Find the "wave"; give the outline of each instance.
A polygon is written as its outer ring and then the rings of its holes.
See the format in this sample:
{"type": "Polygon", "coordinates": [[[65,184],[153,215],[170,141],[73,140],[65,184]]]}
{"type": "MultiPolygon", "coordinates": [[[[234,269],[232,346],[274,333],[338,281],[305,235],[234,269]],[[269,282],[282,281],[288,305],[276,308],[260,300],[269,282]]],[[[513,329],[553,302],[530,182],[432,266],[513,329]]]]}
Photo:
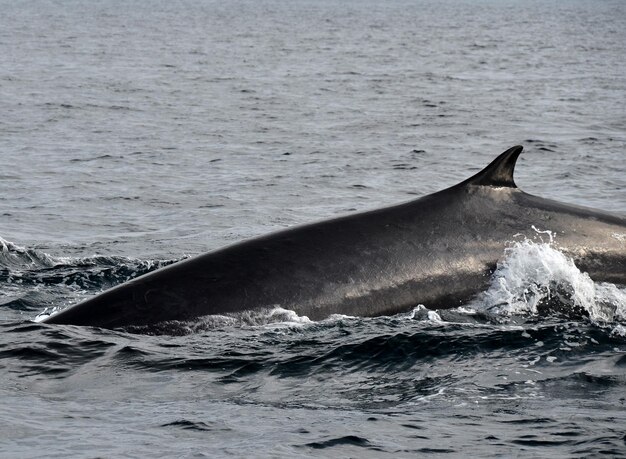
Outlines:
{"type": "Polygon", "coordinates": [[[126,257],[96,255],[88,257],[55,257],[41,251],[22,247],[0,237],[0,282],[30,286],[42,285],[46,286],[63,285],[85,290],[102,290],[168,265],[183,259],[161,260],[144,260],[126,257]]]}
{"type": "Polygon", "coordinates": [[[0,347],[0,360],[25,376],[61,379],[75,375],[81,366],[89,373],[93,368],[136,373],[198,374],[207,393],[237,397],[242,388],[252,388],[263,399],[278,396],[287,401],[293,397],[303,402],[318,404],[356,404],[373,408],[391,407],[407,403],[428,403],[438,398],[461,399],[476,397],[507,399],[534,397],[538,390],[558,392],[563,389],[578,393],[591,391],[623,390],[624,354],[615,353],[614,348],[625,343],[624,337],[613,337],[599,326],[559,320],[533,325],[489,325],[436,323],[404,319],[394,324],[394,318],[386,317],[366,320],[338,319],[296,327],[261,327],[217,330],[207,333],[174,337],[137,336],[105,330],[99,331],[81,327],[52,327],[39,324],[0,325],[7,344],[0,347]],[[308,381],[317,388],[309,395],[308,381]]]}
{"type": "Polygon", "coordinates": [[[50,256],[42,252],[32,249],[28,249],[17,245],[0,237],[0,269],[32,269],[52,267],[56,264],[55,260],[50,256]]]}

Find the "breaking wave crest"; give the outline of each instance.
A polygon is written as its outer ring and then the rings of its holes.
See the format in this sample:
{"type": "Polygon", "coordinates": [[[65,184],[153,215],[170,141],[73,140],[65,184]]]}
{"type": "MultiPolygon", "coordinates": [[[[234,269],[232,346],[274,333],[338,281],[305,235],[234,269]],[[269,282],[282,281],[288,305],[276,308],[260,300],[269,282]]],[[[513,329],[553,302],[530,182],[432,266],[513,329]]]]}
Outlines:
{"type": "Polygon", "coordinates": [[[144,260],[126,257],[96,255],[88,257],[55,257],[34,249],[25,248],[0,238],[0,282],[10,284],[17,284],[29,286],[35,286],[41,284],[49,286],[56,285],[64,285],[84,290],[102,290],[168,265],[179,260],[144,260]]]}
{"type": "Polygon", "coordinates": [[[22,247],[0,237],[0,308],[0,312],[16,311],[22,314],[44,311],[42,317],[53,311],[60,310],[84,298],[177,261],[178,260],[144,260],[125,257],[96,255],[88,257],[56,257],[36,249],[22,247]]]}
{"type": "Polygon", "coordinates": [[[25,248],[4,239],[0,237],[0,269],[31,269],[53,267],[56,263],[54,258],[42,252],[32,249],[25,248]]]}

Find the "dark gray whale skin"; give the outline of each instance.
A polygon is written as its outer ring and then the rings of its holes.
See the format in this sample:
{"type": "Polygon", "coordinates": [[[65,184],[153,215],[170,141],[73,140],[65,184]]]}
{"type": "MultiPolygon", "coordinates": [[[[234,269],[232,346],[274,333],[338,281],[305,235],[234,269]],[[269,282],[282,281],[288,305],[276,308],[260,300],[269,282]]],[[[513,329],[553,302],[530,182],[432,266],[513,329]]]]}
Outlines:
{"type": "Polygon", "coordinates": [[[124,283],[45,319],[44,323],[84,325],[108,328],[149,325],[171,320],[191,320],[205,315],[230,313],[279,306],[317,321],[335,313],[357,316],[391,315],[409,310],[420,303],[431,309],[457,307],[488,287],[491,274],[511,242],[525,236],[531,238],[537,235],[535,229],[552,231],[555,236],[555,245],[595,280],[626,284],[626,220],[624,216],[557,202],[527,194],[517,188],[513,179],[513,171],[522,147],[516,146],[503,153],[481,172],[455,186],[407,203],[296,227],[237,243],[166,267],[124,283]]]}

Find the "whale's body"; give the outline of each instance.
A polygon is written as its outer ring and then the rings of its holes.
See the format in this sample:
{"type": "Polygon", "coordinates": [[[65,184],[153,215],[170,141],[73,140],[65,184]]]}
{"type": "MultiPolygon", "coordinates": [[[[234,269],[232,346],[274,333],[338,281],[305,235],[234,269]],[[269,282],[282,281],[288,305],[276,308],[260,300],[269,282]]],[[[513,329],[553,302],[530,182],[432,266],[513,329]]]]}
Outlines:
{"type": "Polygon", "coordinates": [[[524,193],[515,186],[512,172],[523,147],[513,147],[500,155],[484,170],[458,185],[407,203],[296,227],[248,240],[174,264],[132,280],[49,317],[43,322],[95,326],[108,328],[148,325],[170,320],[191,320],[204,315],[232,313],[279,306],[318,321],[335,313],[358,316],[389,315],[409,310],[419,304],[432,308],[451,308],[462,304],[487,287],[492,273],[509,243],[519,237],[537,235],[532,227],[551,231],[555,236],[557,248],[573,258],[578,267],[595,280],[626,284],[626,220],[623,216],[553,201],[524,193]]]}

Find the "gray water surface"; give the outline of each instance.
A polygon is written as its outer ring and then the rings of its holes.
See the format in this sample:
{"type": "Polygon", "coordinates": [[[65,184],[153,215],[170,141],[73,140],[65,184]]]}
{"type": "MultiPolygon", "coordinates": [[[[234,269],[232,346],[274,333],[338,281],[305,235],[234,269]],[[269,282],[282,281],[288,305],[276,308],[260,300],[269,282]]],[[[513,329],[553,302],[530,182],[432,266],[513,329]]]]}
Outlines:
{"type": "MultiPolygon", "coordinates": [[[[346,319],[302,325],[224,325],[177,337],[145,336],[75,327],[49,327],[28,322],[46,307],[62,307],[165,263],[284,227],[409,200],[463,181],[513,144],[525,145],[516,172],[517,185],[535,195],[621,213],[626,211],[626,3],[620,1],[421,1],[319,0],[199,1],[0,1],[0,236],[3,240],[0,261],[0,400],[0,457],[260,456],[411,457],[418,455],[551,457],[626,454],[625,342],[621,321],[600,325],[582,317],[573,321],[530,316],[519,325],[444,316],[442,324],[428,319],[346,319]]],[[[613,307],[626,307],[615,294],[613,307]]]]}

